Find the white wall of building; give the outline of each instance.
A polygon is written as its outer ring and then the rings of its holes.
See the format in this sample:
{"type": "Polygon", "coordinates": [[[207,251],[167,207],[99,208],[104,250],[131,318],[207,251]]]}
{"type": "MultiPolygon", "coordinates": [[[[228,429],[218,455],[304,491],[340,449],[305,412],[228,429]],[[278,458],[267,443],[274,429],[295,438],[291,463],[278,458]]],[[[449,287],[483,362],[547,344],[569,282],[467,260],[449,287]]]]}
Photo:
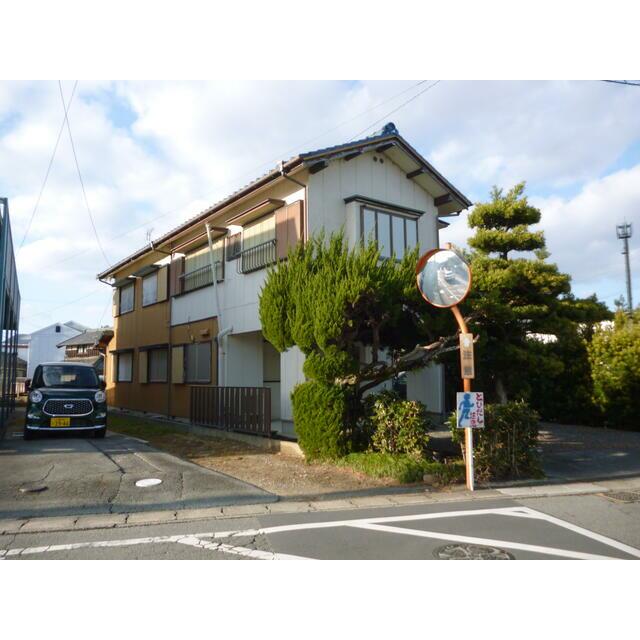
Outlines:
{"type": "Polygon", "coordinates": [[[63,361],[65,352],[64,348],[58,348],[57,344],[82,332],[65,324],[57,323],[44,328],[32,333],[29,348],[28,358],[27,377],[31,378],[37,366],[44,362],[54,362],[63,361]],[[56,327],[60,327],[59,332],[56,331],[56,327]]]}

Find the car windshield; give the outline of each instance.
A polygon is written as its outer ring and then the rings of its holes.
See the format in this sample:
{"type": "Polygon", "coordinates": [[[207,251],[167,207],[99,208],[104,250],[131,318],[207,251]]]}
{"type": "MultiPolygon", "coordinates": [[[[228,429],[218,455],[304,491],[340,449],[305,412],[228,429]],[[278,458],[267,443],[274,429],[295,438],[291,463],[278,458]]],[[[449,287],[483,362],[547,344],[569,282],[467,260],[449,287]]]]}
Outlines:
{"type": "Polygon", "coordinates": [[[91,367],[52,365],[44,365],[38,368],[34,377],[33,384],[34,388],[50,387],[63,388],[95,388],[99,386],[98,378],[95,369],[91,367]]]}

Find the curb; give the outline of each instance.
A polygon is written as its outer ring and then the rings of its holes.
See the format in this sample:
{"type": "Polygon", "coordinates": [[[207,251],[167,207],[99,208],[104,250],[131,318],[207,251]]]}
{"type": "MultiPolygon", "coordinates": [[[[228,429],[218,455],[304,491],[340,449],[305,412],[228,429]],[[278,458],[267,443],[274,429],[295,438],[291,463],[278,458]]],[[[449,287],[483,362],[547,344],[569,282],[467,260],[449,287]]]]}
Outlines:
{"type": "Polygon", "coordinates": [[[602,494],[614,490],[608,487],[591,483],[569,483],[565,484],[539,485],[525,487],[485,488],[479,489],[472,494],[467,491],[453,491],[388,494],[389,495],[347,497],[339,499],[305,501],[285,500],[267,504],[235,505],[194,509],[132,512],[134,513],[31,518],[0,520],[0,535],[79,531],[98,529],[127,528],[139,526],[190,522],[213,519],[219,520],[274,515],[317,512],[327,512],[354,509],[395,507],[414,505],[433,505],[443,503],[495,499],[534,498],[602,494]]]}

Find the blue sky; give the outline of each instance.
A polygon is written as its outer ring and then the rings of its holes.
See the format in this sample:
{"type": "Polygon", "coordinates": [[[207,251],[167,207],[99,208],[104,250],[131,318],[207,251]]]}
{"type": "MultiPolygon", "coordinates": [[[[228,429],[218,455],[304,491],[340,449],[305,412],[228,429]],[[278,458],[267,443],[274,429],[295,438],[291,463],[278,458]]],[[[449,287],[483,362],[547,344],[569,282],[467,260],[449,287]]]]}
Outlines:
{"type": "MultiPolygon", "coordinates": [[[[80,81],[68,115],[91,209],[109,261],[113,263],[144,244],[147,229],[157,236],[295,153],[346,141],[426,87],[416,82],[96,82],[80,81]]],[[[508,188],[524,178],[531,201],[542,209],[542,227],[554,261],[572,276],[576,295],[596,294],[610,305],[624,290],[624,265],[614,227],[621,220],[640,221],[640,88],[593,82],[442,82],[388,117],[405,137],[474,202],[484,200],[493,184],[508,188]]],[[[110,290],[94,278],[105,265],[89,222],[65,131],[35,218],[18,257],[23,306],[21,330],[29,332],[47,324],[72,319],[91,326],[110,323],[110,290]]],[[[4,82],[0,84],[0,195],[9,197],[16,251],[23,240],[63,117],[57,82],[4,82]]],[[[464,213],[441,236],[462,246],[469,234],[464,213]]],[[[637,247],[640,227],[632,241],[632,270],[636,278],[634,299],[640,303],[637,247]]],[[[62,86],[68,100],[74,82],[66,80],[62,86]]]]}

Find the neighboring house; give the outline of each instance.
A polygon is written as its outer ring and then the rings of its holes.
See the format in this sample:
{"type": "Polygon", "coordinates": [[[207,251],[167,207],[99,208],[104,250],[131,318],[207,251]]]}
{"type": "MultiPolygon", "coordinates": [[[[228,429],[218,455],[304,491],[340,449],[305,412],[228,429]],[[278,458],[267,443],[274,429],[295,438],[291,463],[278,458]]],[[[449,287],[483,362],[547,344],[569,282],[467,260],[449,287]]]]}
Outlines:
{"type": "MultiPolygon", "coordinates": [[[[192,416],[191,389],[205,386],[270,388],[272,429],[294,436],[290,395],[295,385],[303,381],[303,354],[295,347],[281,354],[263,338],[258,312],[259,293],[266,277],[266,267],[287,255],[289,249],[320,231],[329,233],[343,229],[351,246],[373,233],[384,257],[399,255],[419,244],[421,252],[439,246],[440,217],[456,215],[472,203],[420,155],[389,123],[380,133],[368,138],[296,156],[98,275],[114,288],[114,337],[109,346],[106,375],[108,397],[110,405],[185,418],[192,416]],[[214,287],[210,261],[215,262],[216,280],[214,287]],[[210,225],[212,249],[210,253],[206,224],[210,225]]],[[[407,397],[424,401],[431,411],[443,412],[443,376],[441,367],[433,367],[406,375],[407,397]]],[[[224,411],[235,411],[238,396],[230,392],[219,396],[224,411]]]]}
{"type": "Polygon", "coordinates": [[[113,331],[110,327],[85,331],[59,343],[57,347],[64,350],[64,360],[69,361],[87,363],[93,365],[96,369],[99,375],[104,375],[104,361],[108,344],[113,336],[113,331]]]}
{"type": "Polygon", "coordinates": [[[55,362],[64,360],[64,351],[59,350],[57,346],[60,342],[86,331],[88,327],[72,321],[64,323],[55,323],[31,333],[20,335],[18,354],[25,360],[25,345],[28,345],[26,356],[27,364],[27,377],[31,379],[37,365],[44,362],[55,362]]]}

